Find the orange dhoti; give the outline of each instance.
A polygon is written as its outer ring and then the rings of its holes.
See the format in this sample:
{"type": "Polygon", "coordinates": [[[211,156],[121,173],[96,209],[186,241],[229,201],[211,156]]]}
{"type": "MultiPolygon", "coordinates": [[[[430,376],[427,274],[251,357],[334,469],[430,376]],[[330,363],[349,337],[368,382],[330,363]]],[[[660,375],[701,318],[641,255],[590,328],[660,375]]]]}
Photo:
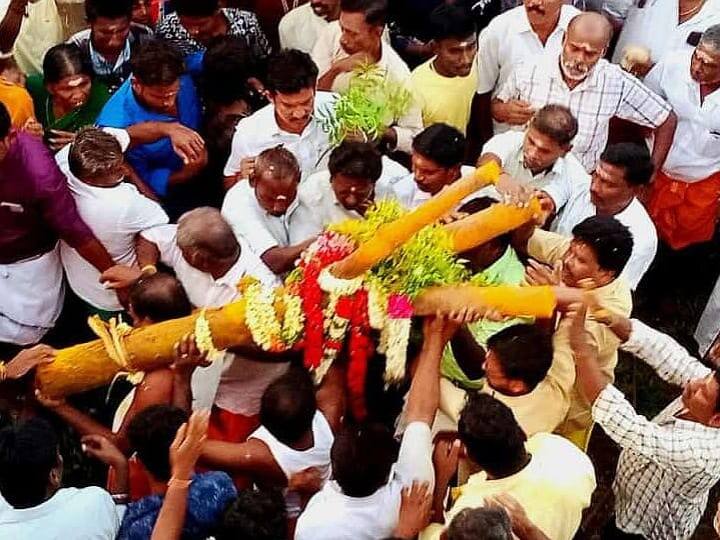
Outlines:
{"type": "Polygon", "coordinates": [[[656,226],[659,237],[674,249],[678,250],[693,244],[709,241],[713,236],[717,219],[720,194],[720,171],[701,181],[687,182],[669,177],[663,171],[658,171],[653,186],[648,211],[656,226]]]}

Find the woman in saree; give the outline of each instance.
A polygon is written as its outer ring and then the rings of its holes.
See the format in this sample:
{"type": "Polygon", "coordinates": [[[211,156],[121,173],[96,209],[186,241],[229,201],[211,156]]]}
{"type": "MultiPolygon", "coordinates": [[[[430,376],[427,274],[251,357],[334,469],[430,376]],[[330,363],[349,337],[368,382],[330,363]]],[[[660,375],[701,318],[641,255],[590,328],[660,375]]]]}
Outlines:
{"type": "Polygon", "coordinates": [[[70,44],[61,44],[48,49],[43,62],[43,75],[35,75],[27,78],[27,88],[33,98],[37,119],[44,127],[46,144],[55,152],[73,141],[75,132],[86,126],[93,125],[96,119],[110,95],[109,90],[102,83],[92,80],[92,70],[83,60],[81,52],[77,46],[70,44]]]}

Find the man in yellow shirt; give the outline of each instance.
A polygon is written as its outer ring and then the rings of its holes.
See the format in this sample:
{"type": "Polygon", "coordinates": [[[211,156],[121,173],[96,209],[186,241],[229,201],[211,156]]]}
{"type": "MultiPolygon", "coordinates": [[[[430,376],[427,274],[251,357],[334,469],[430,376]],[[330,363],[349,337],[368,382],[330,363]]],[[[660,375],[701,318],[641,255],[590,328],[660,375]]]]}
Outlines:
{"type": "MultiPolygon", "coordinates": [[[[629,230],[612,216],[592,216],[579,223],[573,230],[573,239],[538,229],[537,228],[527,242],[526,252],[534,260],[554,268],[548,269],[532,263],[528,270],[528,278],[531,284],[551,283],[558,284],[557,277],[567,287],[579,287],[587,283],[592,283],[595,299],[601,307],[628,317],[632,308],[631,290],[623,278],[617,278],[623,270],[632,253],[633,239],[629,230]]],[[[554,357],[548,376],[557,389],[558,399],[569,401],[569,411],[565,420],[556,431],[571,440],[581,448],[586,448],[592,426],[591,405],[575,385],[575,365],[569,341],[569,320],[561,319],[553,337],[554,357]]],[[[604,375],[612,382],[618,357],[619,340],[609,328],[597,321],[590,319],[586,322],[586,328],[598,353],[598,361],[604,375]]]]}
{"type": "MultiPolygon", "coordinates": [[[[528,439],[508,407],[489,395],[475,393],[469,399],[461,415],[459,426],[460,439],[473,468],[477,471],[470,476],[467,483],[456,490],[458,496],[453,506],[445,516],[445,523],[450,523],[454,517],[464,509],[486,506],[486,498],[504,493],[514,498],[525,509],[529,521],[533,523],[549,538],[556,540],[571,540],[579,528],[583,509],[589,506],[596,483],[593,465],[585,454],[562,437],[545,433],[539,433],[528,439]]],[[[457,467],[458,449],[450,452],[436,452],[435,459],[436,481],[435,516],[437,520],[449,478],[447,473],[457,467]]],[[[441,538],[442,527],[430,525],[421,536],[421,540],[435,540],[441,538]]]]}
{"type": "Polygon", "coordinates": [[[466,11],[461,8],[449,5],[441,5],[430,15],[436,46],[436,56],[416,68],[411,75],[411,84],[413,96],[421,107],[424,127],[436,123],[445,123],[454,127],[464,134],[469,120],[472,100],[477,87],[477,71],[475,65],[475,59],[477,52],[477,34],[475,23],[466,11]]]}

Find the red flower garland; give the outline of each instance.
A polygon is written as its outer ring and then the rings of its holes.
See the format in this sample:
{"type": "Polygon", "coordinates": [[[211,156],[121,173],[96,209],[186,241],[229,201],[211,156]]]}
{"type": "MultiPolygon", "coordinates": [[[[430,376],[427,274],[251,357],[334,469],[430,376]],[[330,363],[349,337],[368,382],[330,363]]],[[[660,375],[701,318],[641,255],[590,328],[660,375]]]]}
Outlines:
{"type": "Polygon", "coordinates": [[[353,310],[350,321],[349,360],[347,372],[347,381],[349,397],[349,405],[355,419],[359,421],[364,420],[367,415],[365,400],[365,386],[368,363],[374,349],[374,344],[370,336],[370,328],[368,312],[368,291],[362,288],[354,294],[353,310]]]}

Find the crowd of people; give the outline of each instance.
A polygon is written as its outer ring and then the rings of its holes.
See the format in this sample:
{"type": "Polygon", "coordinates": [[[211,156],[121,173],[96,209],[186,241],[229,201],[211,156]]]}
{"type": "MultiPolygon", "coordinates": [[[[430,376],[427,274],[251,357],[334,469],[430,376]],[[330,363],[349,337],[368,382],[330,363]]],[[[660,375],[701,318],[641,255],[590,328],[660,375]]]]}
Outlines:
{"type": "Polygon", "coordinates": [[[327,539],[568,540],[576,537],[597,486],[596,467],[586,453],[593,430],[601,430],[622,450],[613,480],[614,509],[606,518],[601,538],[691,539],[720,474],[720,278],[697,325],[698,359],[672,338],[631,315],[639,291],[651,299],[663,281],[649,280],[668,257],[679,260],[690,250],[712,249],[720,210],[720,0],[485,0],[266,0],[85,0],[86,28],[67,36],[55,0],[0,1],[0,361],[0,500],[0,539],[327,539]],[[295,352],[272,354],[250,346],[207,354],[189,334],[176,344],[174,364],[81,398],[56,399],[32,388],[34,368],[54,361],[57,349],[93,338],[83,322],[90,316],[127,321],[136,329],[227,304],[242,296],[237,284],[248,275],[270,288],[281,284],[306,249],[333,223],[363,218],[376,201],[390,199],[414,210],[475,169],[493,161],[503,170],[498,183],[466,197],[445,222],[482,211],[496,204],[539,204],[540,212],[527,224],[458,255],[476,284],[555,287],[557,306],[552,318],[509,317],[475,308],[414,319],[406,381],[390,388],[372,368],[367,375],[368,418],[355,418],[348,404],[343,353],[318,385],[295,352]],[[354,132],[336,142],[323,119],[368,65],[408,93],[410,105],[372,138],[354,132]],[[632,354],[682,393],[653,419],[640,415],[614,383],[619,350],[632,354]],[[81,444],[83,461],[102,463],[102,479],[89,487],[72,487],[62,480],[72,444],[81,444]]]}

